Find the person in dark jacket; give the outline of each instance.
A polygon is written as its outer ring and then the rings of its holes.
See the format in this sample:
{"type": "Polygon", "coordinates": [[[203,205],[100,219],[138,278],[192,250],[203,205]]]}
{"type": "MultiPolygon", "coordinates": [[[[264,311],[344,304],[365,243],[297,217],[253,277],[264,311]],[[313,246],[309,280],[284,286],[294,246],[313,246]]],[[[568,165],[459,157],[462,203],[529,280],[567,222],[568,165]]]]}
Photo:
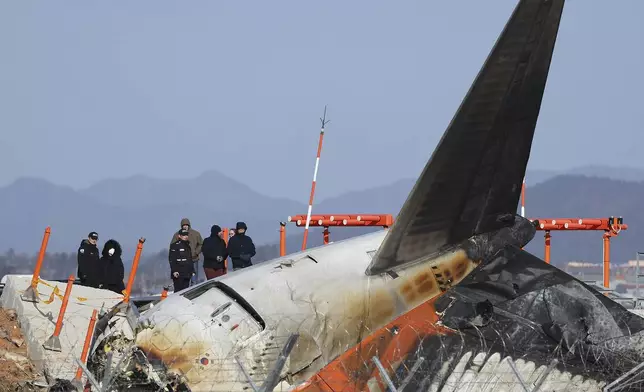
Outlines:
{"type": "MultiPolygon", "coordinates": [[[[195,263],[195,274],[191,279],[191,283],[195,284],[199,279],[198,275],[199,259],[202,252],[201,247],[202,249],[203,240],[201,235],[199,231],[195,230],[191,225],[189,218],[183,218],[180,224],[182,229],[188,231],[189,244],[190,244],[192,255],[191,255],[193,263],[195,263]]],[[[178,231],[172,236],[171,244],[176,242],[178,239],[178,231]]]]}
{"type": "Polygon", "coordinates": [[[178,232],[178,240],[171,244],[169,251],[169,260],[171,273],[171,277],[173,281],[175,293],[189,287],[191,277],[195,274],[194,265],[192,258],[192,252],[188,238],[189,234],[188,230],[182,229],[178,232]]]}
{"type": "Polygon", "coordinates": [[[226,260],[228,256],[225,240],[222,237],[223,233],[219,225],[213,225],[211,228],[211,235],[205,239],[204,239],[202,248],[201,248],[204,258],[203,266],[205,274],[207,280],[226,274],[226,260]]]}
{"type": "Polygon", "coordinates": [[[234,236],[229,239],[227,250],[233,265],[233,270],[236,270],[248,267],[252,265],[251,259],[256,253],[255,246],[250,236],[246,235],[247,227],[244,222],[237,222],[234,236]]]}
{"type": "Polygon", "coordinates": [[[78,269],[77,270],[77,278],[81,285],[97,288],[99,283],[98,279],[100,275],[99,266],[99,250],[97,246],[98,237],[98,233],[94,232],[90,232],[87,239],[83,239],[78,249],[77,254],[78,269]]]}
{"type": "Polygon", "coordinates": [[[124,280],[124,266],[121,257],[122,253],[122,249],[120,245],[116,240],[110,239],[105,244],[102,251],[102,256],[100,260],[100,264],[102,272],[100,288],[112,291],[121,295],[125,289],[124,280]]]}

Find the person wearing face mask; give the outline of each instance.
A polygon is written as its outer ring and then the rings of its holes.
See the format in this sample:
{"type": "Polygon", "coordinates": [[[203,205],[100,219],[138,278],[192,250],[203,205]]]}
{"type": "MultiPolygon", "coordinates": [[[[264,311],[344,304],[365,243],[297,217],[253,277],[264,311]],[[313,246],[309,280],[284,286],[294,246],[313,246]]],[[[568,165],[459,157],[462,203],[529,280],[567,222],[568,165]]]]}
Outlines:
{"type": "Polygon", "coordinates": [[[112,291],[121,295],[125,289],[124,280],[124,266],[121,257],[122,253],[122,249],[120,245],[116,240],[110,239],[105,244],[102,251],[102,256],[100,260],[100,264],[102,272],[100,288],[112,291]]]}
{"type": "Polygon", "coordinates": [[[83,239],[77,251],[77,259],[78,265],[76,277],[81,285],[97,288],[99,283],[98,279],[100,275],[99,269],[99,251],[97,245],[98,238],[98,233],[94,232],[90,232],[87,239],[83,239]]]}
{"type": "Polygon", "coordinates": [[[246,224],[243,222],[237,222],[236,226],[235,235],[229,239],[227,250],[232,262],[234,271],[245,268],[250,267],[252,264],[251,258],[257,253],[252,239],[246,234],[247,228],[246,224]]]}

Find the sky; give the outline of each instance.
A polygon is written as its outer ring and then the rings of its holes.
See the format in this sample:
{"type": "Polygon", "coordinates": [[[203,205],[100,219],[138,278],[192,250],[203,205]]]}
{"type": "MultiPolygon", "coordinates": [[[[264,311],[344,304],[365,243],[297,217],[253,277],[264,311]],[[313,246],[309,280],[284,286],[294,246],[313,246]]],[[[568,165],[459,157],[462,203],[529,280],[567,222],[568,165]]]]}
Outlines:
{"type": "MultiPolygon", "coordinates": [[[[163,178],[195,177],[205,170],[218,170],[265,194],[307,201],[313,172],[321,117],[326,104],[328,119],[318,177],[316,200],[419,175],[517,2],[516,0],[390,1],[192,1],[146,0],[121,2],[0,0],[0,166],[0,186],[26,175],[81,189],[105,178],[118,178],[141,174],[163,178]]],[[[560,169],[600,163],[644,168],[639,149],[644,145],[642,98],[644,87],[644,24],[640,23],[644,8],[642,0],[600,1],[567,0],[529,164],[531,169],[560,169]]]]}

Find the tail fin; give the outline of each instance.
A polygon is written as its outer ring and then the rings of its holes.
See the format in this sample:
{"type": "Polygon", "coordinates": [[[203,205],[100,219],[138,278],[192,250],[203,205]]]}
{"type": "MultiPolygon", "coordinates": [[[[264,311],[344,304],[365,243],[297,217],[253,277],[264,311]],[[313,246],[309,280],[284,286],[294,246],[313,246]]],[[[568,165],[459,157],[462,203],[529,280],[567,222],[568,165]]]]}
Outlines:
{"type": "Polygon", "coordinates": [[[536,124],[546,83],[565,0],[520,0],[491,52],[403,206],[396,220],[366,271],[368,275],[378,274],[395,267],[427,259],[457,245],[474,235],[495,230],[511,223],[516,212],[536,124]]]}

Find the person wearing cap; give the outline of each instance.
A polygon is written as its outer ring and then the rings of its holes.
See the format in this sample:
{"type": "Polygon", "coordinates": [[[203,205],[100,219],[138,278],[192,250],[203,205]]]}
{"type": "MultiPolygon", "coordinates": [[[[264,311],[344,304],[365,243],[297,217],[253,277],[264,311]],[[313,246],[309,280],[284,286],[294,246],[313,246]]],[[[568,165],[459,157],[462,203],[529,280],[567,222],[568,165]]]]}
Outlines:
{"type": "Polygon", "coordinates": [[[243,222],[237,222],[234,236],[229,239],[227,250],[232,262],[234,271],[240,269],[246,268],[252,265],[251,258],[257,253],[252,239],[246,234],[247,228],[246,224],[243,222]]]}
{"type": "Polygon", "coordinates": [[[124,265],[121,258],[122,250],[120,243],[113,239],[109,239],[105,244],[102,251],[102,256],[100,259],[100,268],[101,272],[100,279],[101,283],[98,288],[100,288],[112,291],[121,295],[125,289],[124,280],[124,265]]]}
{"type": "Polygon", "coordinates": [[[228,256],[225,241],[222,237],[223,233],[219,225],[213,225],[211,228],[211,235],[203,240],[202,252],[204,257],[203,268],[207,280],[226,274],[226,266],[225,262],[228,256]]]}
{"type": "Polygon", "coordinates": [[[97,245],[98,238],[98,233],[94,232],[90,232],[87,239],[83,239],[78,249],[77,254],[78,269],[77,270],[77,278],[81,285],[98,288],[99,283],[98,278],[100,274],[98,270],[99,266],[99,251],[97,245]]]}
{"type": "Polygon", "coordinates": [[[192,253],[189,241],[189,230],[181,229],[177,234],[178,240],[171,245],[169,251],[169,259],[172,281],[173,279],[174,291],[176,293],[189,287],[191,278],[195,273],[194,264],[191,257],[192,253]]]}
{"type": "MultiPolygon", "coordinates": [[[[181,229],[188,231],[189,235],[188,236],[191,249],[191,258],[195,265],[195,274],[192,280],[193,285],[198,279],[198,264],[201,252],[202,252],[203,239],[199,231],[192,228],[189,218],[182,218],[180,225],[181,229]]],[[[178,232],[175,232],[171,241],[171,244],[176,242],[178,239],[178,232]]]]}

